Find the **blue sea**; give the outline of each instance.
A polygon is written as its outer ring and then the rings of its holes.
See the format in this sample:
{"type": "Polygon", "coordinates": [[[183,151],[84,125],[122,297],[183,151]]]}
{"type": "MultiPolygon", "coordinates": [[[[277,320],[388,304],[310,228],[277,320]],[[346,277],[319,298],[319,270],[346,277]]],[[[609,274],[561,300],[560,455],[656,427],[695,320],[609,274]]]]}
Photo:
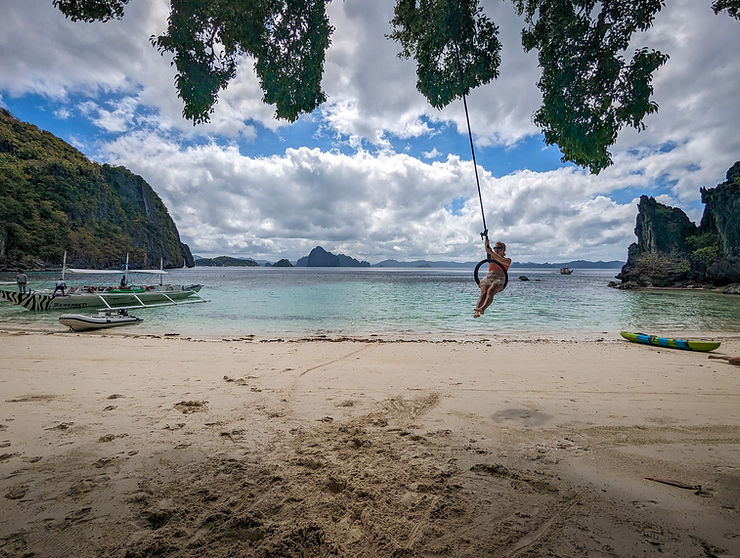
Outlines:
{"type": "MultiPolygon", "coordinates": [[[[512,268],[508,285],[481,319],[471,317],[479,294],[470,269],[403,268],[196,268],[171,271],[164,281],[176,284],[203,283],[201,294],[209,303],[129,311],[145,320],[139,325],[115,330],[133,334],[173,334],[203,338],[228,338],[285,339],[330,337],[374,338],[383,339],[474,340],[503,336],[559,336],[568,338],[619,333],[620,329],[654,334],[701,333],[740,334],[740,296],[724,295],[705,290],[672,290],[624,291],[608,287],[618,269],[575,270],[572,275],[560,275],[558,270],[512,268]]],[[[63,331],[67,328],[58,323],[59,312],[34,313],[0,301],[0,327],[63,331]]],[[[52,287],[58,274],[32,273],[28,276],[31,288],[52,287]]],[[[78,281],[68,277],[67,284],[107,284],[112,276],[86,276],[78,281]]],[[[0,274],[0,280],[13,281],[14,274],[0,274]]]]}

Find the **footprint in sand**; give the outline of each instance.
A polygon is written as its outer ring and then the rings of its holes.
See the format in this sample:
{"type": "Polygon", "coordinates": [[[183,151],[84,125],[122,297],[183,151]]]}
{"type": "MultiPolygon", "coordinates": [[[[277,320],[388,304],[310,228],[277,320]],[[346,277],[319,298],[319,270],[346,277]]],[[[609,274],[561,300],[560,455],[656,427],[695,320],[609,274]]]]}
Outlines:
{"type": "Polygon", "coordinates": [[[13,487],[9,488],[5,494],[5,498],[9,499],[14,500],[20,499],[24,497],[28,491],[28,487],[23,485],[13,487]]]}
{"type": "Polygon", "coordinates": [[[124,433],[122,434],[118,434],[116,435],[112,434],[108,434],[101,437],[98,440],[99,443],[104,443],[111,442],[117,438],[121,438],[128,437],[128,434],[124,433]]]}
{"type": "Polygon", "coordinates": [[[182,401],[175,404],[174,408],[180,411],[184,414],[188,414],[196,412],[207,411],[207,401],[182,401]]]}
{"type": "Polygon", "coordinates": [[[45,430],[51,431],[56,430],[61,431],[65,431],[69,429],[74,423],[74,422],[62,422],[52,427],[45,428],[45,430]]]}
{"type": "Polygon", "coordinates": [[[657,505],[658,502],[654,500],[634,500],[636,501],[632,501],[633,508],[634,507],[638,509],[643,509],[647,508],[651,506],[657,505]]]}

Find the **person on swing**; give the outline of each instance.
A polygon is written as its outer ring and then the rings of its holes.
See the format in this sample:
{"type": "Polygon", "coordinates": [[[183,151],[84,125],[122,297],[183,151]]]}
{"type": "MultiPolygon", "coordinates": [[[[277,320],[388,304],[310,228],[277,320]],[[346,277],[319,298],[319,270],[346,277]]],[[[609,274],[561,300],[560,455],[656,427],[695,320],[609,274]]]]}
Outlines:
{"type": "Polygon", "coordinates": [[[505,283],[505,275],[501,268],[494,262],[498,262],[502,266],[508,271],[512,259],[505,257],[506,245],[501,241],[496,242],[492,250],[490,246],[489,240],[486,236],[484,244],[488,258],[495,261],[489,262],[489,271],[485,278],[480,281],[480,287],[481,293],[474,311],[473,317],[477,318],[481,316],[493,301],[494,295],[503,290],[505,283]]]}

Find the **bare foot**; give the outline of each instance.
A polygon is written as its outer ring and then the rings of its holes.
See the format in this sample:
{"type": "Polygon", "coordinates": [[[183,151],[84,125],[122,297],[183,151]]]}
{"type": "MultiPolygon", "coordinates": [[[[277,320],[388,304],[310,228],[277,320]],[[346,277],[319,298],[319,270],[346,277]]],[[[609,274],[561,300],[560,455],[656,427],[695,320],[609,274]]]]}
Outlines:
{"type": "Polygon", "coordinates": [[[477,309],[474,310],[473,318],[477,318],[476,319],[480,317],[480,311],[477,309]]]}

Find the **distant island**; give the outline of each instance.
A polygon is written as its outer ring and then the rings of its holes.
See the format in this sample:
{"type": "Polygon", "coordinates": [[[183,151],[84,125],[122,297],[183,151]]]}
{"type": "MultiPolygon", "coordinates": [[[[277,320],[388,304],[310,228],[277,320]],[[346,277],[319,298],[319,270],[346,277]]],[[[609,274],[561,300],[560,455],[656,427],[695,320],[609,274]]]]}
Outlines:
{"type": "Polygon", "coordinates": [[[195,260],[195,265],[199,267],[258,267],[261,265],[252,259],[245,259],[226,256],[221,256],[213,258],[199,258],[195,260]]]}
{"type": "Polygon", "coordinates": [[[212,258],[195,257],[195,265],[205,267],[259,267],[263,265],[266,267],[293,267],[289,260],[282,259],[274,263],[264,261],[259,261],[249,258],[239,258],[227,256],[220,256],[212,258]]]}
{"type": "MultiPolygon", "coordinates": [[[[276,267],[359,267],[386,268],[473,268],[479,262],[429,261],[425,260],[403,261],[389,259],[373,264],[366,261],[361,261],[343,254],[334,254],[317,245],[307,256],[299,258],[294,265],[287,259],[282,259],[275,263],[251,258],[240,258],[225,256],[206,258],[195,255],[195,266],[203,266],[222,267],[226,266],[243,267],[253,267],[257,266],[276,267]]],[[[623,261],[616,260],[606,261],[598,261],[575,260],[571,261],[551,263],[513,262],[511,268],[548,269],[559,269],[565,267],[573,269],[619,269],[624,265],[623,261]]]]}
{"type": "Polygon", "coordinates": [[[360,261],[354,258],[341,254],[336,255],[323,249],[322,247],[317,246],[306,256],[299,259],[296,263],[296,267],[371,267],[368,261],[360,261]]]}
{"type": "MultiPolygon", "coordinates": [[[[572,269],[618,269],[622,267],[625,262],[617,260],[592,262],[584,260],[577,260],[573,261],[553,263],[512,262],[511,268],[559,269],[563,267],[568,267],[572,269]]],[[[474,267],[479,262],[462,262],[417,260],[412,261],[385,260],[371,266],[371,267],[404,268],[463,268],[474,267]]]]}

